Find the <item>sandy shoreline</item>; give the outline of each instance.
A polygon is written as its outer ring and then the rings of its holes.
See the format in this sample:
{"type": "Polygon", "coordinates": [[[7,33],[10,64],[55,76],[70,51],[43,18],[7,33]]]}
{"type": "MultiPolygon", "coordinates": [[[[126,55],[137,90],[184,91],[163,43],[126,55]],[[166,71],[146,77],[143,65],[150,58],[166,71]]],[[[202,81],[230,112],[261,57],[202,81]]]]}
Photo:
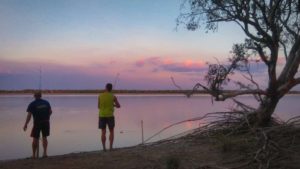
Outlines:
{"type": "Polygon", "coordinates": [[[37,169],[41,168],[46,169],[58,169],[62,168],[67,169],[91,168],[118,169],[122,168],[126,169],[151,168],[166,168],[170,165],[179,165],[179,168],[193,168],[202,166],[205,164],[212,164],[216,165],[224,159],[219,149],[206,139],[200,139],[183,138],[165,142],[156,143],[149,145],[140,145],[132,147],[114,149],[113,151],[106,151],[108,152],[98,151],[77,153],[73,153],[64,155],[53,156],[43,159],[23,159],[0,161],[0,169],[16,169],[20,168],[25,169],[37,169]]]}
{"type": "MultiPolygon", "coordinates": [[[[243,144],[246,135],[231,136],[230,138],[226,138],[223,136],[212,137],[200,135],[191,135],[193,134],[174,139],[162,141],[146,145],[141,145],[124,148],[118,148],[108,152],[98,151],[86,152],[78,153],[74,153],[63,155],[52,156],[44,159],[24,159],[0,161],[0,169],[84,169],[156,169],[225,169],[232,168],[253,169],[256,165],[252,158],[253,149],[256,149],[250,144],[243,144]],[[251,159],[249,165],[249,152],[251,159]]],[[[281,167],[279,168],[292,169],[298,169],[300,165],[300,152],[296,148],[293,152],[275,162],[281,167]]],[[[298,141],[299,137],[295,140],[298,141]]]]}

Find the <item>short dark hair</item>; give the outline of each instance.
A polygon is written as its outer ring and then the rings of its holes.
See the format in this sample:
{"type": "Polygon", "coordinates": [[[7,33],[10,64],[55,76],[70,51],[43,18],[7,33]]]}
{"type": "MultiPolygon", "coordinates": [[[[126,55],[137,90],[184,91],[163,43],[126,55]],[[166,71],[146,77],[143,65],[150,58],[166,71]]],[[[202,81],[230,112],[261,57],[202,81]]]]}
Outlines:
{"type": "Polygon", "coordinates": [[[112,84],[111,83],[107,83],[106,86],[106,90],[111,91],[112,91],[112,84]]]}
{"type": "Polygon", "coordinates": [[[37,99],[42,97],[42,95],[41,91],[35,91],[34,93],[34,97],[37,99]]]}

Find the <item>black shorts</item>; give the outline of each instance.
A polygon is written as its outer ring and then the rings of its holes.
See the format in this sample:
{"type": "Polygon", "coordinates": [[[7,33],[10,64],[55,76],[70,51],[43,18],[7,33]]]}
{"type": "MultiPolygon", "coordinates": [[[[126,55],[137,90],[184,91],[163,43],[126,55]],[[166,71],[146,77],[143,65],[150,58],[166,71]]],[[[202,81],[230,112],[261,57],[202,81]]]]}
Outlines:
{"type": "Polygon", "coordinates": [[[50,134],[50,125],[49,121],[45,121],[47,122],[42,122],[35,124],[34,125],[31,132],[31,137],[35,138],[39,138],[40,136],[40,132],[42,132],[42,136],[45,137],[49,136],[50,134]]]}
{"type": "Polygon", "coordinates": [[[113,129],[115,126],[115,121],[114,117],[99,117],[99,121],[98,128],[101,129],[106,129],[107,124],[109,128],[109,129],[113,129]]]}

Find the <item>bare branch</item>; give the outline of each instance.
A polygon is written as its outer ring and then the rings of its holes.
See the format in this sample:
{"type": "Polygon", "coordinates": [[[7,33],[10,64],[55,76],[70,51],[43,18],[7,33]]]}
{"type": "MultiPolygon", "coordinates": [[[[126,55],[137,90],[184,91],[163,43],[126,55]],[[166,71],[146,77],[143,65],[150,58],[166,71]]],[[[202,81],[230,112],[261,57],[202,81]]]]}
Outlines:
{"type": "MultiPolygon", "coordinates": [[[[247,73],[249,77],[243,75],[244,79],[245,78],[255,85],[258,90],[260,90],[259,84],[256,82],[255,81],[253,78],[253,76],[250,72],[248,68],[247,70],[247,73]]],[[[263,101],[263,100],[260,94],[256,95],[258,96],[254,95],[255,99],[262,103],[263,101]]]]}
{"type": "Polygon", "coordinates": [[[178,88],[179,90],[183,90],[182,89],[179,85],[177,85],[173,77],[170,77],[172,82],[174,86],[178,88]]]}
{"type": "Polygon", "coordinates": [[[214,91],[208,88],[200,83],[198,83],[194,86],[193,91],[191,94],[195,93],[193,92],[195,91],[201,87],[202,88],[206,91],[212,96],[214,97],[216,101],[224,101],[229,98],[231,98],[242,95],[247,95],[251,94],[255,95],[256,94],[263,95],[267,95],[267,92],[263,90],[258,89],[254,90],[235,91],[230,91],[226,92],[222,91],[214,91]]]}
{"type": "Polygon", "coordinates": [[[287,49],[286,44],[282,41],[280,41],[280,43],[283,47],[285,59],[287,60],[288,58],[287,49]]]}
{"type": "Polygon", "coordinates": [[[263,17],[264,22],[268,25],[269,24],[268,19],[266,15],[266,6],[265,1],[260,1],[254,0],[255,6],[256,4],[259,8],[263,17]],[[264,4],[261,4],[262,3],[264,4]]]}
{"type": "Polygon", "coordinates": [[[234,102],[246,112],[253,111],[255,111],[255,108],[254,108],[239,101],[235,99],[232,99],[234,102]]]}
{"type": "Polygon", "coordinates": [[[295,74],[296,74],[299,67],[300,61],[300,48],[299,50],[300,43],[300,35],[297,40],[293,46],[291,50],[287,61],[278,79],[280,80],[278,81],[282,84],[286,83],[288,80],[294,78],[295,74]]]}
{"type": "Polygon", "coordinates": [[[234,22],[237,23],[242,29],[248,37],[258,42],[265,43],[267,42],[262,38],[260,38],[252,34],[249,30],[248,23],[247,25],[245,22],[243,26],[240,22],[236,21],[234,22]]]}
{"type": "Polygon", "coordinates": [[[194,85],[192,92],[191,91],[190,95],[194,94],[195,90],[196,91],[201,87],[202,88],[212,96],[216,96],[215,91],[213,91],[208,88],[200,83],[196,83],[198,84],[194,85]]]}
{"type": "Polygon", "coordinates": [[[258,52],[260,57],[264,63],[268,66],[269,64],[269,62],[263,51],[263,48],[260,46],[262,45],[260,45],[256,43],[255,42],[256,47],[256,51],[258,52]]]}
{"type": "Polygon", "coordinates": [[[266,91],[257,89],[258,90],[253,90],[237,91],[233,91],[226,93],[222,93],[221,96],[220,96],[217,98],[221,101],[227,100],[225,99],[231,98],[242,95],[246,95],[250,94],[254,95],[258,94],[259,95],[267,95],[268,93],[266,91]]]}
{"type": "Polygon", "coordinates": [[[295,78],[297,79],[292,79],[288,81],[279,87],[278,88],[278,92],[280,93],[280,97],[284,96],[284,94],[285,94],[289,91],[295,86],[299,84],[300,84],[300,78],[295,78]]]}

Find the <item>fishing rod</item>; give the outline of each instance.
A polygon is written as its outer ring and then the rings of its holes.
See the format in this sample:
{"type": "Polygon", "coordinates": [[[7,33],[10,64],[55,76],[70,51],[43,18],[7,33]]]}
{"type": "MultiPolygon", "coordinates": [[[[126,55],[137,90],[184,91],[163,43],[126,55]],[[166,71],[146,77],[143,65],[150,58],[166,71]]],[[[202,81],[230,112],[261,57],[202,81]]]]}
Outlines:
{"type": "Polygon", "coordinates": [[[117,73],[114,80],[114,85],[113,83],[114,88],[116,88],[117,82],[119,79],[120,73],[117,73]]]}
{"type": "Polygon", "coordinates": [[[39,70],[39,89],[41,92],[42,88],[42,68],[40,65],[39,70]]]}
{"type": "MultiPolygon", "coordinates": [[[[42,66],[40,66],[39,69],[39,91],[42,92],[42,66]]],[[[37,145],[36,157],[39,158],[39,151],[40,143],[41,139],[39,137],[37,145]]]]}

